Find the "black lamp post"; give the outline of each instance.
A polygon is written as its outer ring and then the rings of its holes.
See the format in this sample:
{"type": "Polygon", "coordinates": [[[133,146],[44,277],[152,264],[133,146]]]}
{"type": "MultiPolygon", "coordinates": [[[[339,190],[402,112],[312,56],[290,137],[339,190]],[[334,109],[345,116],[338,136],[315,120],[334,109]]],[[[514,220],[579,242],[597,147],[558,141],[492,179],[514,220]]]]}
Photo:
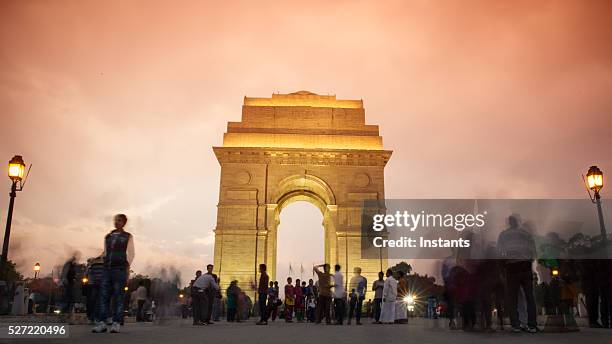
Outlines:
{"type": "Polygon", "coordinates": [[[25,164],[21,155],[15,155],[9,162],[8,175],[12,182],[8,212],[1,257],[0,264],[0,273],[3,278],[7,269],[8,251],[13,210],[14,204],[14,200],[16,196],[16,192],[23,190],[23,185],[25,170],[25,164]]]}
{"type": "Polygon", "coordinates": [[[603,214],[601,204],[601,200],[600,191],[603,187],[603,172],[596,166],[591,166],[588,171],[586,177],[586,182],[588,189],[594,191],[594,197],[591,198],[592,202],[597,206],[598,215],[599,219],[602,242],[605,245],[607,241],[607,235],[605,227],[603,214]]]}

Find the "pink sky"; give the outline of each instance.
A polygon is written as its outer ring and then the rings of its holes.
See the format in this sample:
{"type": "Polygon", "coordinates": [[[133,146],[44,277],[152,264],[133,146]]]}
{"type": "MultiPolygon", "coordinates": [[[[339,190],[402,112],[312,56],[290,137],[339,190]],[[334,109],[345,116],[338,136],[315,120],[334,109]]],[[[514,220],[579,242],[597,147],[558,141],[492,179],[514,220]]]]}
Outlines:
{"type": "MultiPolygon", "coordinates": [[[[385,148],[395,151],[386,171],[386,198],[489,197],[586,197],[579,175],[594,163],[612,175],[612,26],[612,1],[446,1],[322,2],[86,1],[1,1],[0,12],[0,160],[19,154],[34,165],[28,187],[17,196],[10,258],[29,271],[37,260],[45,267],[61,262],[74,248],[89,256],[100,250],[102,237],[110,228],[112,214],[122,211],[130,217],[129,230],[136,235],[136,272],[152,272],[151,267],[166,263],[179,267],[185,281],[194,269],[212,261],[212,231],[215,224],[219,168],[210,146],[220,145],[227,121],[239,121],[243,95],[269,97],[272,92],[290,93],[301,89],[345,99],[364,99],[367,123],[380,125],[385,148]]],[[[291,227],[319,225],[321,220],[311,214],[304,222],[295,215],[291,227]]],[[[0,197],[1,220],[4,224],[8,197],[0,197]]],[[[321,248],[319,231],[310,237],[321,248]]]]}

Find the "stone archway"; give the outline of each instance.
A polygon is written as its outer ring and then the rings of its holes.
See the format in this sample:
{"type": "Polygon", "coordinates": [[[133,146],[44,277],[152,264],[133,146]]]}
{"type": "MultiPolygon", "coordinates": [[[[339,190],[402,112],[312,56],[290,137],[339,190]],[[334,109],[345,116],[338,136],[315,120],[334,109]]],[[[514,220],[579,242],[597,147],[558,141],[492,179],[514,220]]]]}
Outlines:
{"type": "Polygon", "coordinates": [[[383,149],[377,125],[365,125],[365,112],[362,100],[337,100],[335,96],[325,96],[302,91],[289,94],[273,94],[271,98],[244,98],[241,122],[229,122],[221,147],[212,147],[221,167],[221,178],[215,238],[215,272],[220,276],[223,289],[233,280],[238,280],[242,288],[249,289],[250,283],[258,278],[257,265],[267,263],[271,279],[276,278],[277,231],[280,212],[286,205],[299,200],[309,201],[322,211],[325,234],[325,261],[331,264],[340,263],[346,272],[359,265],[370,282],[374,279],[381,266],[387,266],[386,253],[381,253],[380,259],[361,259],[361,214],[364,200],[384,200],[384,168],[393,152],[383,149]]]}

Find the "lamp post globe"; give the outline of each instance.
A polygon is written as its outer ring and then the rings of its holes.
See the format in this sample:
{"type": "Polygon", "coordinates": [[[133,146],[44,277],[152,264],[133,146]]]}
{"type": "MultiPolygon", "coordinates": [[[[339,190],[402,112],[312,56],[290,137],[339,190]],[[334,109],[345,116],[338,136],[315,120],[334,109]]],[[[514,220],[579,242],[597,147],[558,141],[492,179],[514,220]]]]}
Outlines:
{"type": "Polygon", "coordinates": [[[588,171],[586,176],[587,178],[587,182],[589,189],[590,189],[595,192],[596,196],[603,187],[603,172],[596,166],[591,166],[588,171]]]}
{"type": "Polygon", "coordinates": [[[8,175],[11,180],[15,183],[23,180],[25,172],[25,168],[26,166],[21,155],[15,155],[9,162],[8,175]]]}
{"type": "Polygon", "coordinates": [[[41,268],[40,264],[37,262],[34,266],[33,271],[34,269],[34,278],[36,279],[39,272],[41,268]]]}

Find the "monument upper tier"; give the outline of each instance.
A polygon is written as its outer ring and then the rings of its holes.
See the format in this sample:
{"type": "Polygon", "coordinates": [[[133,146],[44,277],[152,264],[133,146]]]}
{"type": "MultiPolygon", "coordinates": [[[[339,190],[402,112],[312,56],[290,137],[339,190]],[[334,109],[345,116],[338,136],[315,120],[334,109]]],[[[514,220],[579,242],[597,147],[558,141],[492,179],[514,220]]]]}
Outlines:
{"type": "Polygon", "coordinates": [[[283,148],[326,149],[382,150],[383,147],[378,125],[365,125],[365,111],[362,100],[338,100],[335,95],[319,95],[305,91],[286,94],[273,94],[271,98],[255,98],[245,97],[242,109],[242,122],[229,122],[224,136],[223,147],[266,147],[283,148]]]}

